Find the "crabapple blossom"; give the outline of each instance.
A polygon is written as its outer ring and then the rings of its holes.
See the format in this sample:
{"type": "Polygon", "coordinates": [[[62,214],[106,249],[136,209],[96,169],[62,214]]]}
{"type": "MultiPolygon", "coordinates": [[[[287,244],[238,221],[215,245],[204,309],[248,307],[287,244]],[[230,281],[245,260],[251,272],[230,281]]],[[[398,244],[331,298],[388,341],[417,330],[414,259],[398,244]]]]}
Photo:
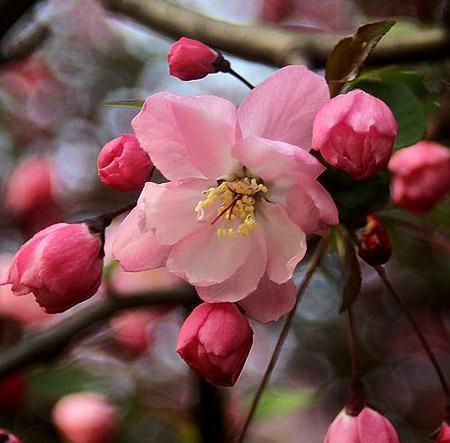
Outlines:
{"type": "Polygon", "coordinates": [[[347,413],[344,408],[331,424],[327,432],[324,443],[401,443],[394,428],[387,418],[376,411],[368,407],[364,407],[358,415],[354,416],[347,413]]]}
{"type": "Polygon", "coordinates": [[[263,321],[275,320],[292,308],[294,299],[291,287],[285,292],[296,266],[306,253],[305,234],[315,232],[323,233],[327,227],[338,223],[337,209],[331,197],[316,179],[325,169],[317,159],[308,153],[311,143],[312,122],[317,111],[330,98],[325,79],[300,66],[288,66],[278,71],[250,92],[238,108],[227,100],[213,96],[180,96],[164,92],[149,97],[132,124],[142,148],[148,152],[155,165],[170,182],[161,184],[147,183],[135,208],[121,224],[113,246],[113,254],[127,271],[137,271],[165,266],[171,272],[195,286],[201,298],[208,302],[233,302],[244,300],[243,306],[253,318],[263,321]],[[265,309],[261,309],[263,297],[265,309]]]}
{"type": "Polygon", "coordinates": [[[98,159],[98,174],[101,180],[105,185],[120,191],[133,191],[142,189],[146,181],[148,180],[153,169],[153,165],[147,153],[142,150],[136,137],[130,134],[124,134],[106,143],[100,152],[98,159]]]}
{"type": "Polygon", "coordinates": [[[215,63],[219,56],[219,54],[208,46],[197,40],[181,37],[179,40],[172,44],[168,53],[168,61],[170,74],[183,80],[193,80],[202,78],[211,73],[218,72],[218,67],[215,63]]]}
{"type": "Polygon", "coordinates": [[[385,169],[388,163],[398,131],[398,125],[389,107],[381,100],[361,90],[355,90],[334,97],[319,110],[314,120],[312,148],[318,150],[326,161],[331,165],[348,173],[357,180],[364,180],[385,169]]]}
{"type": "Polygon", "coordinates": [[[203,303],[194,309],[183,324],[178,337],[177,352],[186,362],[204,378],[214,384],[222,386],[234,386],[241,372],[250,351],[253,341],[253,332],[246,318],[233,303],[203,303]]]}
{"type": "Polygon", "coordinates": [[[450,443],[450,426],[446,423],[444,422],[441,426],[438,434],[436,438],[435,443],[450,443]]]}
{"type": "Polygon", "coordinates": [[[53,422],[63,437],[70,443],[110,443],[114,441],[119,422],[119,415],[115,406],[106,398],[101,394],[90,392],[78,392],[72,394],[66,395],[57,402],[52,412],[53,422]]]}
{"type": "Polygon", "coordinates": [[[0,442],[5,443],[22,443],[22,440],[19,439],[14,435],[10,433],[7,430],[3,429],[0,428],[0,442]]]}
{"type": "Polygon", "coordinates": [[[400,150],[395,153],[390,161],[388,166],[393,175],[391,191],[392,199],[396,204],[400,205],[414,213],[422,213],[430,210],[437,201],[450,191],[450,149],[437,143],[429,141],[421,141],[414,145],[400,150]]]}
{"type": "Polygon", "coordinates": [[[390,259],[392,251],[389,236],[385,228],[374,214],[369,214],[367,217],[367,221],[366,225],[358,236],[358,253],[361,258],[369,264],[373,266],[376,266],[384,264],[390,259]]]}
{"type": "Polygon", "coordinates": [[[65,223],[58,223],[39,232],[22,246],[12,260],[7,277],[2,284],[12,284],[12,291],[19,296],[32,292],[38,304],[48,313],[55,313],[62,312],[94,295],[101,282],[103,265],[102,250],[102,242],[99,235],[92,232],[86,223],[69,224],[65,223]]]}

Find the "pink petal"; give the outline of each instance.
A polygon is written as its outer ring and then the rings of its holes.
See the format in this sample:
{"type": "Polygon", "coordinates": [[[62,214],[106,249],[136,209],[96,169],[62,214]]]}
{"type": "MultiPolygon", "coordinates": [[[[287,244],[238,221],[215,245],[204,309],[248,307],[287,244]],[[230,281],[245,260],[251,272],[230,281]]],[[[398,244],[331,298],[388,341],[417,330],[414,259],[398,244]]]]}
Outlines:
{"type": "Polygon", "coordinates": [[[385,443],[400,443],[396,432],[393,426],[386,418],[376,411],[370,408],[365,407],[358,416],[358,421],[357,419],[359,433],[359,437],[362,442],[385,443]]]}
{"type": "Polygon", "coordinates": [[[314,157],[304,150],[292,145],[283,142],[271,140],[255,136],[249,136],[236,144],[232,150],[233,156],[249,169],[255,175],[267,180],[272,179],[282,174],[299,173],[309,174],[316,177],[325,170],[325,167],[314,157]]]}
{"type": "Polygon", "coordinates": [[[287,195],[287,204],[289,215],[294,222],[306,233],[316,232],[321,233],[325,232],[329,225],[337,225],[339,222],[337,208],[331,196],[325,188],[316,180],[306,175],[299,175],[297,178],[297,184],[290,189],[287,195]]]}
{"type": "Polygon", "coordinates": [[[126,218],[122,222],[117,231],[112,248],[113,257],[118,260],[125,271],[140,271],[158,268],[164,266],[170,251],[170,247],[160,244],[156,239],[152,230],[145,230],[144,221],[143,206],[142,202],[138,202],[138,206],[132,210],[126,218]]]}
{"type": "Polygon", "coordinates": [[[237,270],[248,258],[252,236],[248,236],[246,239],[237,238],[233,239],[229,238],[222,239],[217,237],[217,230],[216,226],[206,225],[201,229],[174,246],[167,261],[167,268],[170,271],[194,285],[206,286],[219,283],[231,277],[237,270]]]}
{"type": "Polygon", "coordinates": [[[204,199],[202,192],[217,184],[209,180],[197,179],[188,179],[183,181],[165,183],[163,184],[147,183],[142,193],[142,199],[145,217],[145,226],[154,230],[156,239],[162,244],[166,244],[171,245],[176,243],[202,227],[203,223],[199,222],[195,208],[198,202],[204,199]]]}
{"type": "Polygon", "coordinates": [[[303,66],[287,66],[278,71],[250,92],[240,105],[238,112],[238,116],[243,136],[255,135],[292,144],[309,150],[311,148],[312,126],[315,115],[322,105],[329,101],[329,93],[327,85],[323,77],[314,73],[303,66]]]}
{"type": "Polygon", "coordinates": [[[256,218],[258,223],[263,230],[268,250],[269,251],[267,273],[269,278],[276,283],[283,283],[291,279],[296,266],[306,253],[306,242],[304,233],[288,216],[285,210],[279,205],[272,204],[262,200],[259,204],[256,218]]]}
{"type": "Polygon", "coordinates": [[[250,249],[248,258],[244,263],[232,276],[221,283],[204,287],[196,287],[198,295],[203,300],[211,303],[227,301],[232,302],[240,300],[256,290],[257,286],[265,271],[267,263],[267,251],[265,241],[260,232],[255,231],[247,238],[250,242],[250,249]]]}
{"type": "Polygon", "coordinates": [[[257,289],[238,303],[245,309],[246,315],[255,320],[264,323],[278,320],[293,308],[296,298],[296,287],[292,280],[288,280],[286,283],[280,284],[274,283],[265,275],[260,281],[257,289]]]}
{"type": "Polygon", "coordinates": [[[148,152],[155,166],[170,180],[177,180],[185,178],[216,178],[221,177],[233,171],[236,166],[236,162],[231,155],[231,148],[239,134],[235,106],[230,102],[221,98],[212,96],[180,96],[168,93],[158,93],[148,98],[139,114],[133,120],[132,125],[143,149],[148,152]]]}

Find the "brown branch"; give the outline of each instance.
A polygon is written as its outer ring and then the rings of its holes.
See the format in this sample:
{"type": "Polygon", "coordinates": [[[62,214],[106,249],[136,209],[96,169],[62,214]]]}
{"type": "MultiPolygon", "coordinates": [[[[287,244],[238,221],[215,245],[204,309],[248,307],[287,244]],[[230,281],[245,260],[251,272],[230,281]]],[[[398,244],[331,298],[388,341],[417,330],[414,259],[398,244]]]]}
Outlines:
{"type": "MultiPolygon", "coordinates": [[[[214,48],[251,60],[268,63],[277,67],[292,63],[307,63],[315,67],[324,66],[328,54],[341,37],[327,34],[315,35],[308,35],[292,30],[259,24],[255,25],[236,24],[220,21],[165,0],[99,0],[106,8],[134,19],[152,29],[173,38],[186,36],[200,40],[214,48]]],[[[444,29],[432,28],[405,35],[389,34],[381,41],[367,62],[373,65],[441,59],[450,57],[450,37],[444,29]]]]}
{"type": "Polygon", "coordinates": [[[19,344],[0,355],[0,379],[15,372],[36,364],[50,360],[58,356],[85,330],[106,320],[119,311],[140,307],[178,305],[192,303],[198,298],[193,288],[186,287],[176,291],[162,291],[126,296],[115,296],[106,298],[93,303],[67,318],[47,331],[33,337],[19,344]]]}

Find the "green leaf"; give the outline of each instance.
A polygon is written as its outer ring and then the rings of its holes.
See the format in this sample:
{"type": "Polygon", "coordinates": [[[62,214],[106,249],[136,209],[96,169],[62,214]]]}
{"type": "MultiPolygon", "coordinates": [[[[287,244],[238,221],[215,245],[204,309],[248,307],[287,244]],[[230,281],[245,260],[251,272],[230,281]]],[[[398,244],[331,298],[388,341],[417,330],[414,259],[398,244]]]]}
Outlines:
{"type": "Polygon", "coordinates": [[[342,271],[342,300],[340,312],[347,310],[356,299],[360,291],[362,278],[359,264],[353,244],[347,231],[342,226],[336,232],[336,244],[342,271]]]}
{"type": "Polygon", "coordinates": [[[426,117],[423,105],[419,98],[407,84],[399,82],[392,82],[363,80],[355,82],[352,86],[352,89],[359,88],[383,100],[391,109],[399,125],[399,132],[394,147],[395,149],[411,145],[423,138],[426,128],[426,117]]]}
{"type": "MultiPolygon", "coordinates": [[[[316,391],[312,389],[274,389],[270,390],[266,390],[263,395],[256,413],[255,418],[257,420],[273,418],[287,414],[296,411],[308,408],[312,406],[316,397],[316,391]]],[[[249,409],[253,396],[246,398],[245,402],[249,409]]]]}
{"type": "Polygon", "coordinates": [[[364,63],[382,37],[388,32],[395,23],[394,21],[382,21],[361,26],[357,31],[355,35],[340,40],[329,55],[326,65],[326,77],[330,90],[331,96],[338,95],[345,83],[356,78],[362,69],[364,63]]]}
{"type": "Polygon", "coordinates": [[[103,104],[107,106],[120,106],[133,107],[137,107],[141,108],[144,104],[144,100],[138,99],[131,99],[127,100],[120,100],[104,101],[103,104]]]}

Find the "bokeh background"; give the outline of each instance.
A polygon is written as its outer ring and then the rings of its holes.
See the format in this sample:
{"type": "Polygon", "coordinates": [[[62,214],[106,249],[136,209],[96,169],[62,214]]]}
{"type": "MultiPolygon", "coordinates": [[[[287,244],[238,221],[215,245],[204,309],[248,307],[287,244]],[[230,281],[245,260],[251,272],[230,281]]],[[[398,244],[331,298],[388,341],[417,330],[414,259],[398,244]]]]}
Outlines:
{"type": "MultiPolygon", "coordinates": [[[[7,36],[11,45],[38,29],[45,29],[45,37],[31,53],[0,65],[0,174],[2,189],[0,231],[1,274],[20,244],[42,228],[57,221],[79,219],[113,209],[133,200],[137,195],[117,193],[104,187],[97,178],[96,158],[104,142],[131,130],[130,123],[138,108],[106,105],[107,100],[142,99],[157,91],[168,90],[183,94],[217,94],[238,103],[248,90],[233,78],[219,73],[198,81],[184,82],[169,76],[166,55],[171,41],[123,17],[113,16],[93,0],[51,0],[40,2],[7,36]]],[[[122,422],[118,442],[200,443],[197,415],[199,397],[198,380],[175,353],[176,337],[185,312],[181,309],[140,310],[120,315],[86,332],[59,358],[21,372],[3,393],[0,381],[0,427],[7,427],[28,442],[52,443],[61,441],[52,423],[51,410],[58,399],[68,393],[85,390],[103,393],[118,406],[122,422]]],[[[249,441],[266,443],[322,442],[327,426],[345,403],[351,374],[346,318],[339,314],[341,272],[337,258],[329,253],[316,274],[297,312],[294,326],[257,415],[249,441]]],[[[363,265],[364,287],[354,308],[362,356],[363,378],[371,405],[383,411],[396,426],[404,443],[423,443],[440,423],[444,402],[438,381],[412,330],[373,272],[363,265]]],[[[391,236],[394,254],[387,271],[430,341],[447,375],[450,371],[449,256],[450,207],[445,199],[429,214],[415,219],[388,203],[379,213],[391,236]]],[[[305,33],[353,33],[359,25],[385,17],[399,20],[392,32],[413,34],[424,26],[450,26],[448,1],[296,0],[182,0],[183,4],[220,19],[242,22],[262,22],[293,28],[305,33]]],[[[403,135],[411,145],[424,135],[449,145],[450,61],[428,62],[425,53],[423,63],[365,71],[365,81],[389,82],[390,87],[379,93],[410,118],[403,135]]],[[[0,287],[0,346],[2,352],[74,314],[91,300],[55,317],[44,314],[29,295],[17,300],[6,287],[0,287]]],[[[236,388],[220,390],[229,431],[233,432],[243,418],[279,333],[280,325],[255,325],[255,345],[236,388]]],[[[107,285],[94,298],[104,297],[110,287],[124,296],[128,293],[181,284],[161,270],[137,274],[123,273],[107,256],[107,285]]],[[[253,83],[259,83],[276,69],[229,56],[235,69],[253,83]]],[[[114,231],[114,225],[107,232],[107,244],[114,231]]],[[[300,280],[304,266],[297,273],[300,280]]]]}

